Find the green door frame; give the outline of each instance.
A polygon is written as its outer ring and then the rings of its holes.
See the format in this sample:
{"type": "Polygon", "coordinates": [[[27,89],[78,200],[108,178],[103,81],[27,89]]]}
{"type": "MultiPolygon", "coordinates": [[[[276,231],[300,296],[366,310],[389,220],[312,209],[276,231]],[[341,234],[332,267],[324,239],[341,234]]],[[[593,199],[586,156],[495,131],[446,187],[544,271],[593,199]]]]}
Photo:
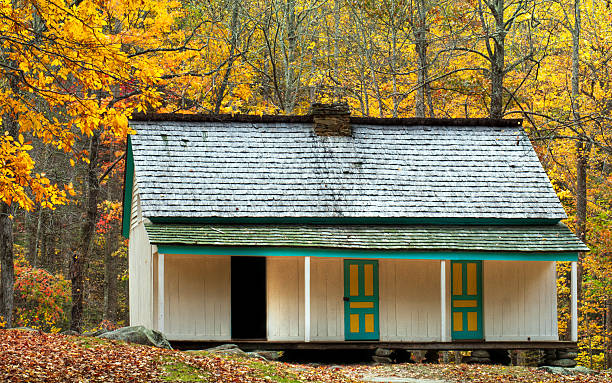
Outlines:
{"type": "Polygon", "coordinates": [[[344,262],[344,310],[345,340],[379,340],[379,285],[378,264],[378,260],[346,259],[344,262]],[[371,293],[366,295],[366,278],[365,267],[372,264],[372,270],[371,281],[368,282],[371,293]],[[351,291],[351,266],[356,266],[357,276],[357,285],[353,284],[353,291],[351,291]],[[351,325],[358,327],[358,331],[352,331],[351,325]],[[366,326],[370,326],[371,331],[367,331],[366,326]]]}
{"type": "Polygon", "coordinates": [[[483,324],[482,283],[482,261],[478,260],[472,261],[451,261],[451,330],[453,340],[479,340],[484,339],[483,324]],[[476,289],[475,294],[470,293],[468,286],[468,265],[476,264],[475,275],[475,280],[470,283],[476,283],[476,289]],[[461,266],[460,275],[461,280],[457,281],[456,266],[461,266]],[[476,329],[469,327],[475,323],[476,329]],[[474,320],[474,315],[476,315],[476,320],[474,320]]]}

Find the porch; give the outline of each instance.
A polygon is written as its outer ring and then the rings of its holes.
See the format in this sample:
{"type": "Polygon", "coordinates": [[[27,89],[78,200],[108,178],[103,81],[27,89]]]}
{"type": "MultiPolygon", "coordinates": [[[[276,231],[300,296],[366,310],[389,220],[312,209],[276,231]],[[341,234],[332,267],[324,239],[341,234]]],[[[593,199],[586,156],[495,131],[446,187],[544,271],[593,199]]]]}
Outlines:
{"type": "MultiPolygon", "coordinates": [[[[371,324],[375,334],[373,341],[352,341],[348,329],[353,326],[347,314],[347,262],[352,258],[295,256],[273,256],[265,257],[237,255],[163,254],[156,252],[153,264],[155,272],[153,306],[155,327],[175,342],[202,342],[212,346],[229,342],[242,345],[246,348],[286,349],[373,349],[378,347],[398,349],[465,350],[502,348],[509,349],[539,349],[574,347],[576,342],[559,342],[557,333],[555,267],[555,261],[511,261],[483,260],[479,286],[480,303],[478,340],[461,340],[456,337],[453,310],[457,305],[453,300],[452,268],[456,261],[419,259],[388,259],[366,260],[376,265],[376,312],[371,324]],[[262,275],[256,285],[236,285],[231,279],[240,278],[232,266],[232,258],[260,259],[263,266],[257,273],[262,275]],[[250,337],[248,331],[238,334],[235,329],[242,323],[257,322],[262,330],[250,337]],[[262,302],[246,311],[237,310],[237,297],[244,296],[242,302],[262,302]],[[250,290],[263,290],[258,297],[249,296],[250,290]]],[[[363,317],[361,326],[358,332],[364,332],[363,317]]]]}

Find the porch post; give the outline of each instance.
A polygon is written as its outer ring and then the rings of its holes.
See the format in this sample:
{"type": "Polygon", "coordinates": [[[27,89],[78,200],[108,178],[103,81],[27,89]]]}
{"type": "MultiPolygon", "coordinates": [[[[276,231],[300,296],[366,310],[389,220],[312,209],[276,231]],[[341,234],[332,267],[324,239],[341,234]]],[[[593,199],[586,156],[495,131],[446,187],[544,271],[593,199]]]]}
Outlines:
{"type": "Polygon", "coordinates": [[[164,333],[164,271],[164,266],[165,254],[159,253],[158,256],[158,276],[157,274],[158,282],[158,317],[158,331],[164,333]]]}
{"type": "Polygon", "coordinates": [[[447,306],[446,297],[447,297],[446,290],[446,265],[445,260],[440,260],[440,278],[441,314],[441,341],[446,343],[447,339],[447,328],[446,317],[447,319],[446,310],[446,304],[447,306]]]}
{"type": "Polygon", "coordinates": [[[304,297],[305,301],[304,308],[304,342],[310,342],[310,308],[311,310],[310,303],[310,256],[305,256],[304,261],[304,297]]]}
{"type": "Polygon", "coordinates": [[[578,338],[578,324],[577,291],[577,262],[573,261],[575,262],[571,262],[571,341],[577,342],[578,338]]]}

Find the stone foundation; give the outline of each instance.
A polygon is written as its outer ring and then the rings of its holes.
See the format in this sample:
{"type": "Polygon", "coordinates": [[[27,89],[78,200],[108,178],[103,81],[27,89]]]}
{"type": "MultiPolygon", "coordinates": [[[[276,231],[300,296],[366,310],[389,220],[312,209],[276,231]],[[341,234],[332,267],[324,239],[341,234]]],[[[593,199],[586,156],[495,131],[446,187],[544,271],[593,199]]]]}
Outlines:
{"type": "Polygon", "coordinates": [[[541,350],[537,349],[527,350],[506,350],[502,349],[482,350],[472,350],[467,356],[465,351],[410,350],[398,350],[377,348],[372,358],[376,363],[403,363],[407,362],[420,363],[437,363],[441,360],[445,363],[490,364],[509,365],[535,367],[548,366],[566,368],[573,368],[578,364],[575,360],[579,352],[575,349],[553,349],[541,350]]]}

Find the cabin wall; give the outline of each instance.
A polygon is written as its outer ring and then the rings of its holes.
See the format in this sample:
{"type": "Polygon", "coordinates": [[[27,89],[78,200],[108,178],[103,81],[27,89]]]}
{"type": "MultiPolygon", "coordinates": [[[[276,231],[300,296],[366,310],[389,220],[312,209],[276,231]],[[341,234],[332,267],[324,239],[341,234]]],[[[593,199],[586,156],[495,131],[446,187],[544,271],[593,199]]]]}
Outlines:
{"type": "Polygon", "coordinates": [[[340,341],[344,340],[344,281],[343,260],[335,258],[311,258],[311,340],[315,341],[319,340],[340,341]]]}
{"type": "Polygon", "coordinates": [[[556,289],[556,270],[554,262],[485,261],[483,265],[483,289],[484,331],[486,341],[519,341],[558,340],[556,289]]]}
{"type": "MultiPolygon", "coordinates": [[[[557,340],[555,262],[483,261],[483,297],[484,333],[486,341],[520,341],[557,340]]],[[[164,331],[170,340],[231,340],[231,257],[224,256],[166,255],[164,265],[164,331]]],[[[440,341],[440,260],[402,260],[380,259],[379,264],[379,289],[380,341],[440,341]]],[[[266,261],[267,275],[267,336],[269,341],[300,341],[304,339],[304,257],[268,257],[266,261]]],[[[311,257],[311,341],[344,341],[344,282],[343,259],[311,257]]],[[[150,317],[156,317],[156,302],[148,306],[150,316],[145,315],[147,301],[155,302],[143,292],[148,290],[139,285],[135,299],[143,299],[142,307],[130,314],[140,313],[138,324],[157,323],[150,317]]],[[[447,339],[450,340],[450,262],[446,261],[447,327],[447,339]]],[[[156,264],[150,265],[152,276],[156,264]]],[[[141,283],[149,283],[141,276],[141,283]]]]}
{"type": "Polygon", "coordinates": [[[304,257],[267,257],[267,334],[268,340],[304,340],[304,257]]]}
{"type": "Polygon", "coordinates": [[[440,261],[434,260],[399,260],[383,259],[379,261],[380,307],[380,341],[440,341],[440,306],[440,261]]]}
{"type": "Polygon", "coordinates": [[[164,334],[171,340],[229,340],[231,336],[231,285],[230,281],[231,263],[231,258],[227,256],[171,255],[165,255],[164,266],[164,334]]]}
{"type": "MultiPolygon", "coordinates": [[[[440,340],[440,262],[428,260],[379,260],[379,285],[380,301],[379,308],[381,341],[431,341],[440,340]]],[[[304,340],[304,257],[267,257],[268,286],[268,339],[276,341],[304,340]]],[[[311,341],[344,341],[344,283],[343,258],[323,258],[311,257],[311,341]]]]}
{"type": "Polygon", "coordinates": [[[152,258],[154,247],[150,243],[143,221],[137,182],[134,178],[130,223],[129,248],[129,291],[130,325],[141,325],[152,328],[154,324],[153,319],[153,269],[152,258]]]}

